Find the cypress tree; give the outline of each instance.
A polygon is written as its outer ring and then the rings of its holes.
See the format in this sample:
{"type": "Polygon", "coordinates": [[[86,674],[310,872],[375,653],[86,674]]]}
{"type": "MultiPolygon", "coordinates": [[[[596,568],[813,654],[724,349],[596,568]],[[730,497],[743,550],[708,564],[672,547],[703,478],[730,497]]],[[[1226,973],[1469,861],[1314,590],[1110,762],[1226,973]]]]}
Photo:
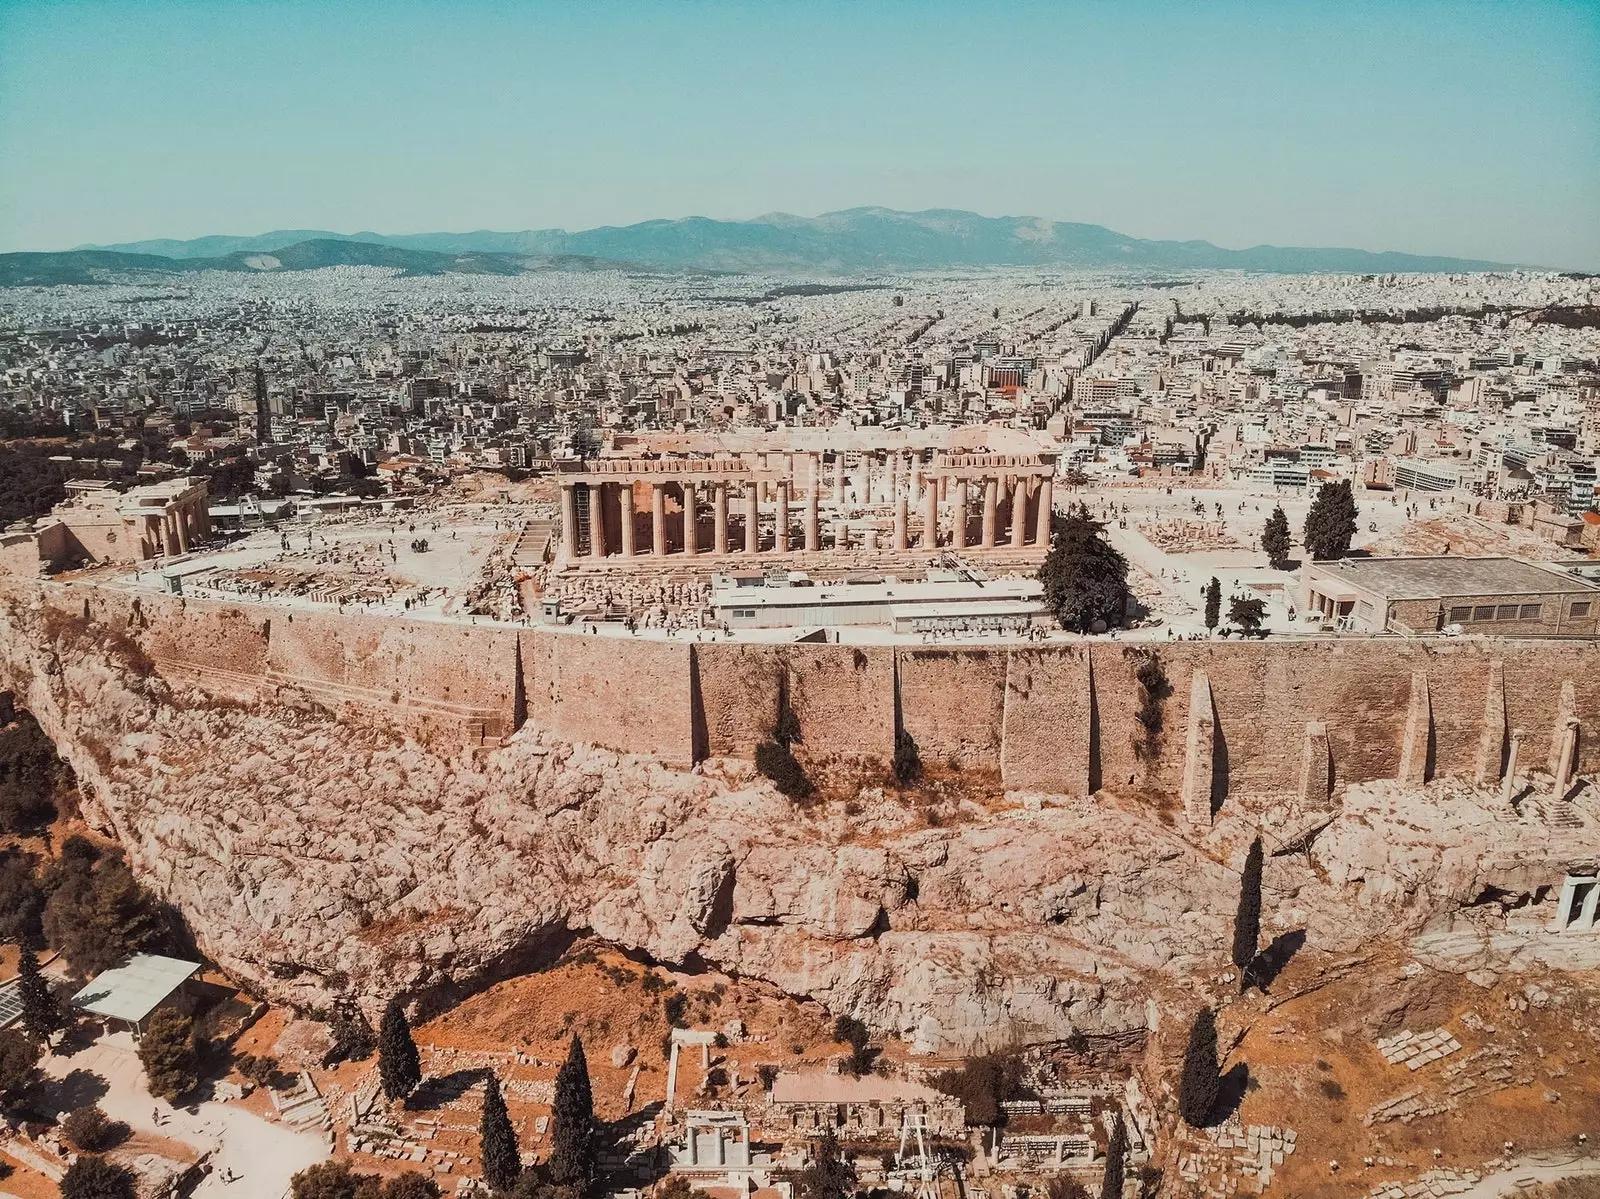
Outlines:
{"type": "Polygon", "coordinates": [[[1342,558],[1348,551],[1357,528],[1358,509],[1349,479],[1321,486],[1308,514],[1304,532],[1304,542],[1307,550],[1316,561],[1342,558]]]}
{"type": "Polygon", "coordinates": [[[1267,555],[1272,566],[1279,569],[1287,559],[1292,546],[1290,528],[1285,514],[1280,504],[1274,510],[1266,522],[1261,540],[1261,548],[1267,555]]]}
{"type": "Polygon", "coordinates": [[[1241,886],[1233,933],[1232,956],[1233,963],[1241,972],[1241,991],[1249,985],[1251,968],[1256,958],[1260,932],[1263,855],[1261,839],[1257,836],[1250,847],[1241,875],[1241,886]]]}
{"type": "Polygon", "coordinates": [[[1206,587],[1204,594],[1204,619],[1207,629],[1215,629],[1220,621],[1221,603],[1221,587],[1218,578],[1212,577],[1206,587]]]}
{"type": "Polygon", "coordinates": [[[551,1178],[557,1185],[573,1187],[586,1192],[593,1184],[595,1173],[594,1121],[592,1091],[581,1038],[573,1036],[567,1057],[556,1076],[552,1108],[554,1123],[551,1152],[548,1164],[551,1178]]]}
{"type": "Polygon", "coordinates": [[[516,1134],[509,1117],[497,1078],[492,1074],[488,1077],[480,1124],[480,1155],[484,1180],[493,1188],[500,1191],[508,1190],[515,1185],[521,1173],[521,1160],[516,1134]]]}
{"type": "Polygon", "coordinates": [[[379,1073],[384,1094],[391,1102],[408,1096],[421,1081],[420,1058],[401,1001],[396,997],[386,1008],[379,1031],[379,1073]]]}
{"type": "Polygon", "coordinates": [[[47,1044],[51,1035],[65,1024],[59,1005],[41,974],[36,953],[30,945],[24,944],[20,949],[18,990],[21,1007],[21,1021],[23,1029],[37,1045],[47,1044]]]}
{"type": "Polygon", "coordinates": [[[1044,600],[1064,629],[1088,633],[1096,620],[1103,620],[1110,628],[1121,624],[1125,615],[1128,592],[1126,559],[1103,536],[1104,525],[1091,518],[1085,505],[1080,504],[1053,520],[1052,541],[1037,578],[1044,584],[1044,600]]]}
{"type": "Polygon", "coordinates": [[[1121,1199],[1124,1187],[1125,1158],[1128,1146],[1125,1126],[1120,1113],[1115,1118],[1109,1143],[1101,1191],[1101,1199],[1121,1199]]]}
{"type": "Polygon", "coordinates": [[[1203,1128],[1216,1104],[1219,1090],[1219,1069],[1216,1028],[1213,1011],[1208,1007],[1200,1009],[1191,1028],[1179,1090],[1179,1111],[1184,1121],[1192,1127],[1203,1128]]]}

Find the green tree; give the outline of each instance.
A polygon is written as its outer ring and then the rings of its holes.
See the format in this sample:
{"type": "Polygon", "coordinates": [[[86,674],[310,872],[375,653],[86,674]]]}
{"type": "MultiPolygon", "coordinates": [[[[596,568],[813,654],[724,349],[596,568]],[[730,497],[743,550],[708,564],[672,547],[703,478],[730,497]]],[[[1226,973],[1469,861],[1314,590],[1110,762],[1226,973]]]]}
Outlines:
{"type": "Polygon", "coordinates": [[[1292,543],[1289,522],[1280,504],[1274,508],[1265,525],[1261,540],[1261,548],[1267,555],[1272,566],[1281,569],[1286,562],[1291,551],[1292,543]]]}
{"type": "Polygon", "coordinates": [[[199,1057],[195,1041],[195,1031],[191,1020],[172,1008],[160,1007],[151,1017],[140,1039],[139,1056],[146,1072],[151,1093],[170,1101],[193,1090],[199,1084],[199,1057]]]}
{"type": "Polygon", "coordinates": [[[569,1052],[556,1077],[552,1108],[554,1123],[551,1151],[548,1164],[551,1180],[559,1186],[570,1186],[586,1193],[593,1185],[596,1173],[595,1127],[592,1091],[584,1050],[580,1037],[574,1036],[569,1047],[569,1052]]]}
{"type": "Polygon", "coordinates": [[[40,1049],[16,1028],[0,1029],[0,1102],[8,1101],[35,1079],[40,1055],[40,1049]]]}
{"type": "Polygon", "coordinates": [[[380,1081],[385,1095],[391,1102],[408,1097],[421,1081],[420,1059],[401,1000],[396,997],[387,1006],[380,1026],[378,1051],[380,1081]]]}
{"type": "Polygon", "coordinates": [[[59,1184],[61,1199],[134,1199],[136,1192],[134,1175],[130,1170],[98,1156],[82,1154],[67,1170],[59,1184]]]}
{"type": "Polygon", "coordinates": [[[518,1142],[496,1077],[491,1073],[486,1083],[486,1091],[480,1119],[480,1155],[483,1179],[494,1189],[500,1191],[508,1190],[515,1185],[522,1171],[518,1142]]]}
{"type": "Polygon", "coordinates": [[[101,854],[83,838],[69,838],[48,882],[50,892],[43,911],[42,926],[47,941],[64,954],[75,973],[88,978],[122,963],[131,953],[164,949],[171,941],[171,924],[160,902],[137,882],[126,862],[118,856],[101,854]],[[68,852],[74,840],[81,842],[68,852]]]}
{"type": "Polygon", "coordinates": [[[1115,627],[1123,621],[1128,597],[1126,560],[1102,535],[1103,526],[1091,518],[1085,505],[1080,504],[1055,519],[1050,547],[1039,573],[1047,605],[1064,628],[1088,633],[1097,619],[1115,627]]]}
{"type": "Polygon", "coordinates": [[[1241,972],[1241,991],[1248,986],[1251,968],[1257,956],[1260,931],[1263,858],[1262,842],[1258,835],[1252,842],[1241,874],[1240,893],[1233,931],[1232,956],[1233,963],[1241,972]]]}
{"type": "Polygon", "coordinates": [[[370,1193],[370,1183],[376,1181],[374,1176],[357,1173],[347,1161],[327,1160],[316,1163],[297,1173],[291,1178],[290,1191],[291,1199],[356,1199],[358,1193],[370,1193]]]}
{"type": "Polygon", "coordinates": [[[1205,1127],[1217,1102],[1220,1077],[1215,1019],[1214,1014],[1208,1006],[1199,1011],[1191,1028],[1179,1089],[1179,1109],[1182,1119],[1193,1128],[1205,1127]]]}
{"type": "Polygon", "coordinates": [[[442,1192],[440,1187],[433,1177],[411,1170],[389,1179],[383,1185],[381,1199],[440,1199],[442,1192]]]}
{"type": "Polygon", "coordinates": [[[52,1034],[64,1027],[65,1023],[60,1007],[40,971],[37,955],[31,945],[23,944],[19,954],[18,995],[21,1007],[21,1024],[28,1036],[41,1046],[47,1044],[52,1034]]]}
{"type": "Polygon", "coordinates": [[[0,941],[19,943],[36,942],[43,934],[42,917],[46,898],[35,876],[31,857],[18,850],[9,848],[0,851],[0,941]]]}
{"type": "Polygon", "coordinates": [[[873,1053],[869,1046],[871,1032],[860,1019],[843,1014],[835,1022],[833,1033],[836,1040],[844,1041],[850,1046],[851,1054],[846,1064],[847,1071],[855,1077],[870,1072],[872,1067],[873,1053]]]}
{"type": "Polygon", "coordinates": [[[1229,615],[1230,622],[1236,625],[1249,634],[1254,634],[1259,631],[1265,619],[1265,603],[1261,599],[1240,597],[1232,600],[1230,604],[1229,615]]]}
{"type": "Polygon", "coordinates": [[[1221,600],[1221,587],[1220,582],[1216,577],[1212,577],[1204,590],[1204,621],[1207,629],[1215,629],[1220,622],[1221,600]]]}
{"type": "Polygon", "coordinates": [[[1358,509],[1349,479],[1321,486],[1308,514],[1304,531],[1304,542],[1307,551],[1315,560],[1331,560],[1341,558],[1348,552],[1357,528],[1358,509]]]}
{"type": "Polygon", "coordinates": [[[61,1133],[70,1145],[81,1152],[98,1152],[118,1143],[128,1135],[129,1129],[126,1124],[112,1120],[95,1104],[71,1111],[61,1122],[61,1133]]]}
{"type": "Polygon", "coordinates": [[[0,728],[0,832],[13,833],[32,831],[50,822],[57,815],[52,800],[58,787],[70,777],[70,772],[61,761],[53,745],[30,714],[20,711],[11,723],[0,728]]]}
{"type": "Polygon", "coordinates": [[[795,1193],[798,1199],[845,1199],[855,1192],[857,1184],[855,1166],[844,1157],[833,1129],[826,1129],[813,1148],[812,1162],[795,1177],[795,1193]]]}
{"type": "Polygon", "coordinates": [[[1128,1145],[1125,1125],[1120,1114],[1115,1117],[1109,1142],[1101,1189],[1101,1199],[1122,1199],[1124,1184],[1125,1161],[1128,1145]]]}

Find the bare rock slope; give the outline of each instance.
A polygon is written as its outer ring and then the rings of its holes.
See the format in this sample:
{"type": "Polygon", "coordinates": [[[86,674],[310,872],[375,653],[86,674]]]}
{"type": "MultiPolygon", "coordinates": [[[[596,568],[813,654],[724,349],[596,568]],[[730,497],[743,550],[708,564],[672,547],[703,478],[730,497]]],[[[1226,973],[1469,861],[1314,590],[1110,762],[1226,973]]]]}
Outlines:
{"type": "MultiPolygon", "coordinates": [[[[7,600],[0,608],[0,689],[14,689],[79,775],[88,822],[122,842],[139,874],[184,912],[207,955],[272,998],[313,1007],[344,990],[375,1006],[394,994],[467,983],[551,935],[585,930],[664,962],[703,964],[773,984],[932,1047],[967,1049],[1145,1027],[1156,1019],[1156,996],[1224,969],[1242,851],[1262,813],[1227,813],[1204,841],[1188,841],[1145,804],[1102,795],[1086,802],[1015,796],[989,807],[971,803],[936,828],[892,796],[802,812],[736,763],[687,772],[522,730],[499,748],[447,757],[367,721],[339,718],[286,692],[251,706],[217,700],[160,674],[117,632],[7,600]]],[[[1445,928],[1442,957],[1485,967],[1506,933],[1503,913],[1463,913],[1490,885],[1536,890],[1572,849],[1559,833],[1491,811],[1487,797],[1379,790],[1334,819],[1310,852],[1269,859],[1266,934],[1304,928],[1312,948],[1346,953],[1381,937],[1445,928]]]]}

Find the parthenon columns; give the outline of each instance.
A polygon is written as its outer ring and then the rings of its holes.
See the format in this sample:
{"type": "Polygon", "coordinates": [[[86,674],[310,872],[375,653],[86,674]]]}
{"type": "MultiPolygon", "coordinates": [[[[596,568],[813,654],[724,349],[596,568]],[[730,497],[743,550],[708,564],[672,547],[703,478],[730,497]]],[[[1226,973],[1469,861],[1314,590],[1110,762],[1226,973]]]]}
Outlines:
{"type": "Polygon", "coordinates": [[[957,550],[966,548],[966,528],[968,508],[968,482],[964,477],[956,480],[953,519],[953,534],[951,544],[957,550]]]}
{"type": "Polygon", "coordinates": [[[757,485],[752,482],[746,484],[744,491],[745,510],[744,553],[757,554],[759,547],[758,533],[759,529],[759,502],[757,485]]]}
{"type": "Polygon", "coordinates": [[[652,486],[652,554],[658,557],[663,557],[667,554],[665,523],[665,491],[663,483],[655,482],[652,486]]]}
{"type": "Polygon", "coordinates": [[[629,481],[619,485],[620,549],[621,556],[626,559],[634,558],[635,551],[635,512],[633,483],[629,481]]]}
{"type": "Polygon", "coordinates": [[[845,497],[845,468],[843,451],[836,451],[833,464],[834,472],[833,482],[834,500],[835,504],[843,504],[845,497]]]}
{"type": "Polygon", "coordinates": [[[776,485],[777,491],[777,506],[775,524],[774,551],[781,553],[787,552],[789,548],[789,482],[780,480],[776,485]]]}
{"type": "Polygon", "coordinates": [[[728,551],[728,484],[724,481],[720,481],[715,484],[713,519],[713,553],[724,556],[728,551]]]}
{"type": "Polygon", "coordinates": [[[908,548],[908,531],[909,507],[907,498],[902,495],[896,498],[895,505],[893,531],[893,550],[903,552],[908,548]]]}
{"type": "Polygon", "coordinates": [[[809,552],[820,551],[820,531],[818,507],[818,494],[819,482],[814,474],[807,491],[805,514],[805,549],[809,552]]]}
{"type": "Polygon", "coordinates": [[[605,484],[591,484],[589,488],[589,515],[590,557],[602,558],[606,555],[604,510],[603,499],[605,492],[605,484]]]}
{"type": "Polygon", "coordinates": [[[1036,542],[1041,547],[1048,548],[1052,538],[1053,500],[1053,484],[1048,476],[1043,479],[1040,487],[1036,525],[1036,542]]]}
{"type": "Polygon", "coordinates": [[[696,512],[697,508],[697,485],[691,479],[682,484],[683,515],[682,519],[683,541],[683,551],[686,556],[695,556],[698,552],[698,533],[696,512]]]}
{"type": "Polygon", "coordinates": [[[938,489],[936,480],[926,480],[922,495],[923,517],[922,549],[933,550],[938,546],[938,489]]]}
{"type": "Polygon", "coordinates": [[[996,542],[998,507],[998,478],[990,477],[984,481],[983,504],[981,534],[981,548],[993,549],[996,542]]]}

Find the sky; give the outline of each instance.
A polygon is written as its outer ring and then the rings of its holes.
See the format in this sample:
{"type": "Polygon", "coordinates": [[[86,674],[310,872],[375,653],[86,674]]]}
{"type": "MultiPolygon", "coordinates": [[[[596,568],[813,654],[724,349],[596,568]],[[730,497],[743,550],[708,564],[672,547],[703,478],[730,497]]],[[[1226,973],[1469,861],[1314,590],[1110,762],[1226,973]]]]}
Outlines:
{"type": "Polygon", "coordinates": [[[167,0],[0,0],[0,252],[286,228],[404,232],[586,227],[694,215],[743,220],[775,209],[807,215],[848,207],[947,208],[1095,223],[1139,237],[1210,240],[1222,246],[1336,244],[1600,271],[1600,0],[1207,3],[830,0],[750,2],[575,0],[571,3],[167,0]]]}

